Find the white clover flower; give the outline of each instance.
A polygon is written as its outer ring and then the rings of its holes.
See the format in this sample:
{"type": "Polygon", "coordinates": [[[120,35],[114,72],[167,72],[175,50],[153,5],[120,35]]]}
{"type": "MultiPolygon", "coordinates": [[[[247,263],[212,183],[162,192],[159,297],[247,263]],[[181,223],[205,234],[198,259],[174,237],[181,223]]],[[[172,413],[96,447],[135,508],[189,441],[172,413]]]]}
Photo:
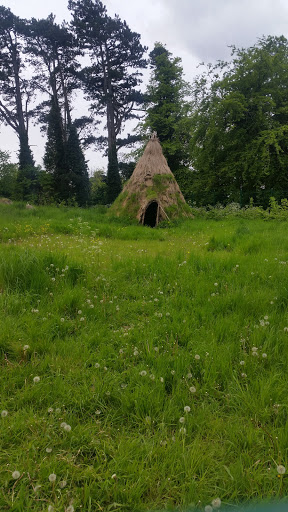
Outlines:
{"type": "Polygon", "coordinates": [[[281,475],[285,474],[286,470],[285,466],[281,465],[278,465],[277,467],[277,471],[279,475],[281,475]]]}
{"type": "Polygon", "coordinates": [[[52,448],[51,447],[47,447],[46,450],[47,453],[51,453],[52,452],[52,448]]]}
{"type": "Polygon", "coordinates": [[[200,355],[198,354],[196,354],[195,357],[196,360],[200,360],[200,355]]]}
{"type": "Polygon", "coordinates": [[[52,473],[53,474],[50,474],[48,478],[50,482],[55,482],[57,477],[56,474],[52,473]]]}
{"type": "Polygon", "coordinates": [[[196,388],[193,386],[192,385],[189,389],[190,392],[192,393],[196,393],[196,388]]]}
{"type": "Polygon", "coordinates": [[[267,358],[267,354],[266,353],[262,353],[262,358],[267,358]]]}
{"type": "Polygon", "coordinates": [[[16,472],[15,470],[12,474],[12,478],[16,480],[19,479],[20,476],[20,472],[16,470],[16,472]]]}
{"type": "Polygon", "coordinates": [[[185,418],[184,417],[180,417],[179,422],[183,424],[184,422],[185,424],[185,418]]]}
{"type": "Polygon", "coordinates": [[[213,507],[209,505],[205,506],[204,512],[213,512],[213,507]]]}
{"type": "Polygon", "coordinates": [[[141,376],[146,376],[147,374],[148,373],[144,370],[143,370],[138,374],[141,376]]]}
{"type": "Polygon", "coordinates": [[[221,507],[221,499],[219,498],[215,498],[211,503],[213,508],[217,508],[216,509],[221,507]]]}
{"type": "Polygon", "coordinates": [[[7,410],[3,410],[1,413],[1,417],[3,418],[7,416],[8,415],[8,411],[7,410]]]}
{"type": "Polygon", "coordinates": [[[39,383],[40,381],[40,377],[39,376],[35,376],[33,379],[34,384],[35,383],[39,383]]]}
{"type": "Polygon", "coordinates": [[[187,413],[189,413],[191,410],[190,406],[185,406],[184,408],[184,412],[187,413]]]}
{"type": "Polygon", "coordinates": [[[67,484],[67,482],[64,480],[59,482],[59,486],[62,490],[67,484]]]}
{"type": "Polygon", "coordinates": [[[24,353],[25,351],[29,350],[30,346],[28,345],[24,345],[23,348],[24,353]]]}
{"type": "Polygon", "coordinates": [[[71,430],[71,426],[67,424],[64,426],[64,430],[67,432],[70,432],[71,430]]]}

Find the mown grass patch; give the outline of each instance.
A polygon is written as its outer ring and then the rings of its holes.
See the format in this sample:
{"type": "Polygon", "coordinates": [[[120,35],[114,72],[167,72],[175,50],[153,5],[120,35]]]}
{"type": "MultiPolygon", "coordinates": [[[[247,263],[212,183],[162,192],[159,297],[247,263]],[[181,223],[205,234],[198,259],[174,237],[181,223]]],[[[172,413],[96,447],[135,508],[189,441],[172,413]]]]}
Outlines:
{"type": "Polygon", "coordinates": [[[43,208],[29,211],[11,206],[3,207],[1,220],[0,289],[1,413],[1,419],[0,480],[1,484],[0,509],[20,511],[65,510],[147,510],[203,508],[218,497],[229,506],[253,501],[285,498],[288,479],[276,469],[287,465],[288,431],[287,427],[288,305],[288,246],[285,222],[226,218],[221,220],[193,219],[162,230],[108,221],[104,213],[94,210],[43,208]]]}

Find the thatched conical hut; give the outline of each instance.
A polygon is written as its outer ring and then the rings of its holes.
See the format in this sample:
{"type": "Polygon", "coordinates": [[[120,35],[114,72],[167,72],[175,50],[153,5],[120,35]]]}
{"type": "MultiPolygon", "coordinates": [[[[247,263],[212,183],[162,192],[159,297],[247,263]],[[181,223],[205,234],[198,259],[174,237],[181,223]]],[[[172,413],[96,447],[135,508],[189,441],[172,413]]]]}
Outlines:
{"type": "Polygon", "coordinates": [[[154,133],[151,137],[146,147],[142,156],[139,160],[131,177],[116,200],[111,207],[110,212],[118,216],[122,215],[131,218],[137,219],[140,223],[153,227],[157,226],[159,222],[185,216],[187,217],[192,216],[191,211],[184,198],[163,154],[161,146],[156,134],[154,133]]]}

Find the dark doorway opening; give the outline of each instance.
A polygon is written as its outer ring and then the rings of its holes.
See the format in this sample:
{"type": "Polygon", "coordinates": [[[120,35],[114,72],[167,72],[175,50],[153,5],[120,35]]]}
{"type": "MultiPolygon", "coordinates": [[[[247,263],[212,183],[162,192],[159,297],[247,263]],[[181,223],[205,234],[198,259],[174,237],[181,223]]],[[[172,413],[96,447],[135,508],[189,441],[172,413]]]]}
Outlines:
{"type": "Polygon", "coordinates": [[[151,227],[155,227],[157,224],[158,205],[157,201],[154,201],[150,203],[147,208],[144,215],[144,219],[143,224],[151,227]]]}

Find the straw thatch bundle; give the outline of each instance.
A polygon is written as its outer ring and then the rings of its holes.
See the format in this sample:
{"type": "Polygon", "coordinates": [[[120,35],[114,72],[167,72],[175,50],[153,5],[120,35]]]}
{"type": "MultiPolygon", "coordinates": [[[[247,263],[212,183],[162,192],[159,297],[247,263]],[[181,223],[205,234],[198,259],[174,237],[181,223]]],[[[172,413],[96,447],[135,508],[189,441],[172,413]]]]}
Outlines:
{"type": "Polygon", "coordinates": [[[155,132],[150,139],[146,147],[142,156],[139,160],[131,177],[124,187],[123,190],[111,207],[110,211],[118,216],[122,215],[137,219],[141,223],[153,227],[163,220],[169,220],[176,217],[185,216],[192,216],[189,208],[171,171],[163,154],[161,146],[155,132]]]}

